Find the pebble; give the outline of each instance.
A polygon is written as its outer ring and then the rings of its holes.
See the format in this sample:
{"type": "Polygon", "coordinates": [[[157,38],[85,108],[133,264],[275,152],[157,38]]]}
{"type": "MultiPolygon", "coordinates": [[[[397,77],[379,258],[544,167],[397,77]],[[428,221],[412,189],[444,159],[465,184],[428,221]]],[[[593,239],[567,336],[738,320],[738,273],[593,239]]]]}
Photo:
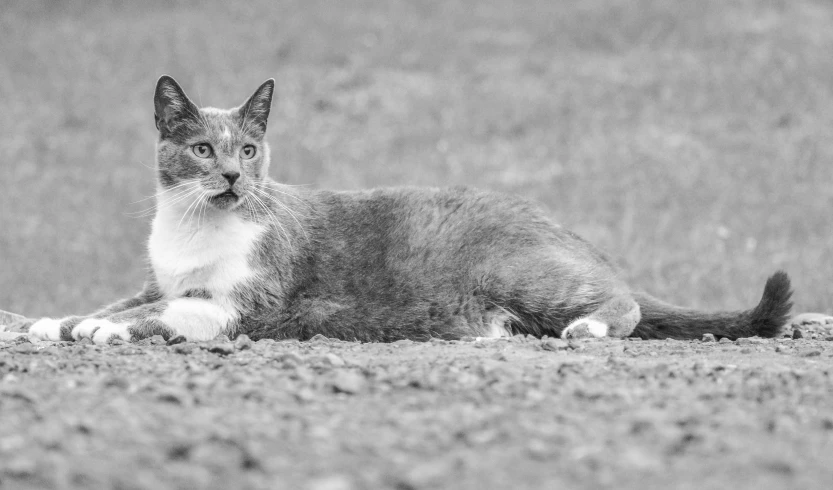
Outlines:
{"type": "Polygon", "coordinates": [[[307,490],[353,490],[355,487],[352,482],[347,476],[339,474],[331,475],[317,478],[309,482],[307,486],[307,490]]]}
{"type": "Polygon", "coordinates": [[[234,347],[238,350],[248,350],[252,348],[253,343],[251,339],[245,334],[241,334],[235,339],[234,343],[234,347]]]}
{"type": "Polygon", "coordinates": [[[716,342],[716,340],[715,336],[711,333],[704,333],[702,337],[702,342],[716,342]]]}
{"type": "Polygon", "coordinates": [[[220,342],[230,342],[230,338],[225,334],[218,334],[213,340],[212,338],[213,341],[220,342]]]}
{"type": "Polygon", "coordinates": [[[312,343],[321,342],[329,342],[330,339],[321,334],[317,334],[308,340],[312,343]]]}
{"type": "Polygon", "coordinates": [[[725,344],[732,343],[732,342],[729,338],[725,337],[722,337],[719,341],[719,343],[725,344]]]}
{"type": "Polygon", "coordinates": [[[192,343],[179,343],[173,346],[174,353],[183,354],[190,354],[196,349],[196,345],[192,343]]]}
{"type": "Polygon", "coordinates": [[[764,344],[768,343],[768,340],[755,337],[751,337],[747,338],[740,338],[735,342],[739,345],[755,345],[764,344]]]}
{"type": "Polygon", "coordinates": [[[214,353],[224,356],[232,354],[235,352],[235,345],[229,341],[225,342],[216,342],[208,346],[207,351],[214,353]]]}
{"type": "Polygon", "coordinates": [[[19,478],[32,476],[36,473],[37,467],[36,462],[32,459],[21,456],[17,456],[10,459],[5,465],[5,473],[10,476],[19,478]]]}
{"type": "Polygon", "coordinates": [[[29,343],[21,343],[12,348],[12,352],[16,353],[29,354],[37,352],[37,348],[33,344],[29,343]]]}
{"type": "Polygon", "coordinates": [[[153,345],[164,345],[167,343],[161,335],[153,335],[150,339],[150,344],[153,345]]]}
{"type": "Polygon", "coordinates": [[[543,349],[550,351],[558,351],[565,350],[569,348],[569,344],[565,341],[561,339],[553,338],[548,338],[541,343],[543,349]]]}
{"type": "Polygon", "coordinates": [[[157,400],[178,405],[184,405],[188,397],[187,394],[180,390],[170,389],[166,389],[157,394],[157,400]]]}
{"type": "Polygon", "coordinates": [[[302,356],[295,352],[286,352],[278,355],[274,358],[276,362],[282,363],[284,368],[288,368],[297,366],[305,362],[302,356]]]}
{"type": "Polygon", "coordinates": [[[366,384],[365,378],[361,375],[354,371],[346,370],[337,370],[332,381],[332,387],[334,391],[349,394],[356,394],[362,392],[366,384]]]}
{"type": "Polygon", "coordinates": [[[342,367],[346,364],[344,360],[340,357],[332,353],[328,353],[320,358],[321,361],[330,365],[334,367],[342,367]]]}
{"type": "Polygon", "coordinates": [[[801,329],[795,328],[792,333],[792,338],[795,339],[799,339],[803,338],[803,333],[801,329]]]}
{"type": "Polygon", "coordinates": [[[167,341],[167,345],[172,346],[170,345],[175,345],[183,343],[187,341],[186,337],[182,335],[178,335],[176,336],[171,338],[167,341]]]}

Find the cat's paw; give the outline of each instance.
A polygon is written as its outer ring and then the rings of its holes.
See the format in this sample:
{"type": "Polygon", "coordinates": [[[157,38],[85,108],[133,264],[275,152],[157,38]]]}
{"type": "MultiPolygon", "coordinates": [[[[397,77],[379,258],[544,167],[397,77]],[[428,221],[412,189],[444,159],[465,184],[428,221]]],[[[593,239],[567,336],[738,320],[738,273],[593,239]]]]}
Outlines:
{"type": "Polygon", "coordinates": [[[608,334],[609,326],[605,323],[597,320],[586,318],[573,321],[568,327],[563,330],[561,335],[562,339],[587,338],[599,338],[604,337],[608,334]]]}
{"type": "Polygon", "coordinates": [[[89,338],[96,344],[106,344],[113,338],[118,338],[126,341],[130,341],[132,337],[130,332],[128,323],[114,323],[106,319],[98,318],[90,318],[81,322],[72,329],[72,338],[76,340],[80,340],[84,338],[89,338]]]}
{"type": "Polygon", "coordinates": [[[61,339],[61,319],[42,318],[30,326],[28,333],[30,337],[37,340],[60,341],[61,339]]]}

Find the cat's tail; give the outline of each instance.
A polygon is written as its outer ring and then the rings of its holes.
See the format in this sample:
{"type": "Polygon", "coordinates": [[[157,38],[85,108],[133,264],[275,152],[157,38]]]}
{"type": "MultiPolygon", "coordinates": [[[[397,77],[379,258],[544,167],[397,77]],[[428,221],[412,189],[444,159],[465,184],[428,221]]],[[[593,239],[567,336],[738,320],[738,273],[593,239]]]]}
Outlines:
{"type": "Polygon", "coordinates": [[[755,336],[766,337],[774,337],[780,334],[789,317],[792,304],[790,300],[792,295],[790,279],[784,271],[778,271],[767,280],[761,301],[755,308],[746,311],[732,312],[708,313],[680,307],[663,302],[645,293],[634,293],[633,297],[641,307],[641,319],[630,336],[646,339],[700,339],[704,333],[711,333],[717,338],[726,337],[733,340],[738,338],[755,336]]]}

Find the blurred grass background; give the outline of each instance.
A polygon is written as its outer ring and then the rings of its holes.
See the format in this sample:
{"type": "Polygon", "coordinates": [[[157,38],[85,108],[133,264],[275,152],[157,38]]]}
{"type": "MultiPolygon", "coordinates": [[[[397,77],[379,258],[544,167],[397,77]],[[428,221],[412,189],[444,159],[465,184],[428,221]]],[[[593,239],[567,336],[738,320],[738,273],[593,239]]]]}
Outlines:
{"type": "Polygon", "coordinates": [[[522,194],[545,203],[556,219],[616,256],[633,285],[676,303],[717,309],[746,307],[757,302],[766,276],[781,267],[795,279],[797,310],[832,311],[833,110],[833,4],[828,0],[579,0],[332,0],[184,1],[0,0],[0,308],[35,316],[82,313],[139,290],[143,278],[144,246],[151,218],[129,217],[147,203],[133,203],[154,193],[154,139],[152,93],[156,79],[164,72],[175,77],[196,102],[223,108],[239,104],[266,78],[276,77],[278,87],[269,125],[273,177],[287,183],[346,189],[384,185],[471,185],[522,194]]]}

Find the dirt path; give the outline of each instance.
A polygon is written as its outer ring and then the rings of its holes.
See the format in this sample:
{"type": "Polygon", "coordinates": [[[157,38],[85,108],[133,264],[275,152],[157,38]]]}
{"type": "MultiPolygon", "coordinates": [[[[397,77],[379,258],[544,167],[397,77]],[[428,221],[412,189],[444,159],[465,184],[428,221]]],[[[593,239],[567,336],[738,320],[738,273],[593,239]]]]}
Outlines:
{"type": "Polygon", "coordinates": [[[331,490],[378,488],[410,489],[559,488],[829,488],[833,478],[833,344],[829,325],[799,340],[743,339],[737,342],[624,341],[618,340],[566,342],[519,337],[499,341],[362,344],[317,339],[306,343],[272,341],[166,345],[161,340],[106,346],[0,341],[0,488],[166,489],[171,488],[273,488],[331,490]]]}

